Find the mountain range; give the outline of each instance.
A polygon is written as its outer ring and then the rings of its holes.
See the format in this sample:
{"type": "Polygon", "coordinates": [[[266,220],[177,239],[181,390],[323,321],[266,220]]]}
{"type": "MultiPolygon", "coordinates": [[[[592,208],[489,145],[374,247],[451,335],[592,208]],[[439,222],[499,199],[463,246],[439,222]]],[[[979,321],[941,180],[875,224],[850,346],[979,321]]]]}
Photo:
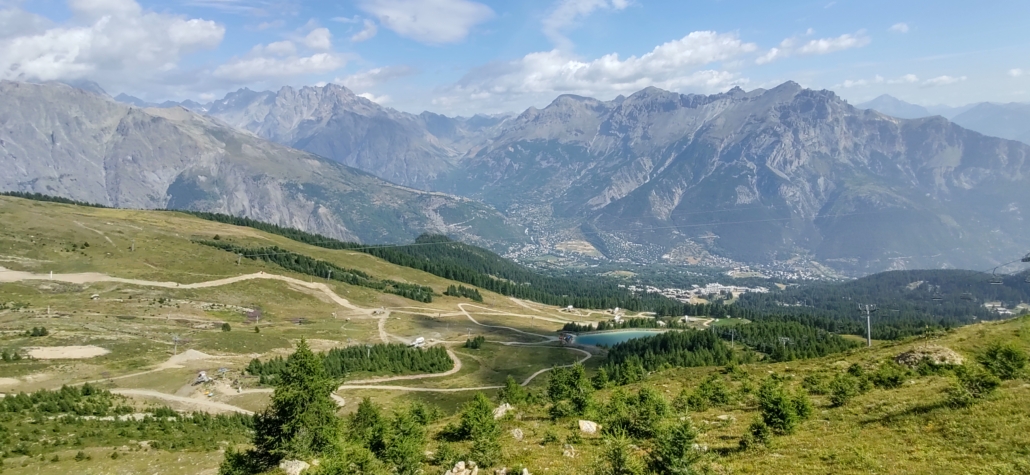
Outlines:
{"type": "Polygon", "coordinates": [[[941,117],[905,120],[851,106],[830,91],[809,91],[790,81],[773,89],[746,92],[738,88],[716,95],[683,95],[652,88],[608,102],[566,94],[543,109],[530,109],[509,122],[489,146],[464,158],[458,171],[436,185],[440,189],[480,199],[542,229],[579,227],[574,231],[609,257],[692,263],[712,254],[743,262],[769,263],[805,257],[854,273],[902,267],[982,266],[1030,247],[1022,214],[1030,208],[1030,146],[965,130],[941,117]]]}
{"type": "MultiPolygon", "coordinates": [[[[386,108],[337,85],[259,92],[242,89],[209,104],[185,103],[166,109],[124,95],[117,98],[147,107],[121,105],[100,92],[84,93],[65,86],[4,83],[0,111],[5,127],[0,145],[3,163],[15,166],[16,176],[0,180],[0,189],[56,194],[123,207],[179,207],[232,213],[364,242],[399,242],[427,229],[524,257],[580,252],[611,259],[682,264],[779,264],[803,262],[852,274],[915,267],[988,267],[1030,248],[1030,233],[1022,215],[1030,206],[1030,145],[970,131],[940,116],[906,119],[851,105],[829,91],[814,91],[789,82],[771,89],[734,90],[714,95],[686,95],[650,88],[609,101],[564,94],[542,109],[531,108],[518,115],[452,117],[426,112],[417,115],[386,108]]],[[[982,104],[956,115],[972,118],[982,104]]],[[[881,97],[880,105],[906,106],[881,97]]]]}
{"type": "Polygon", "coordinates": [[[913,119],[940,115],[964,127],[987,135],[1019,141],[1030,144],[1030,103],[1010,103],[1004,104],[984,102],[957,107],[935,106],[926,107],[909,103],[885,94],[867,102],[857,104],[856,107],[863,109],[873,109],[885,114],[901,118],[913,119]]]}
{"type": "Polygon", "coordinates": [[[124,208],[169,208],[221,212],[305,229],[346,240],[369,242],[408,242],[423,232],[449,233],[479,243],[518,241],[519,236],[496,210],[472,200],[400,186],[326,158],[273,143],[181,107],[144,109],[121,104],[102,94],[54,83],[38,84],[4,81],[0,83],[0,160],[6,172],[0,175],[0,190],[36,192],[124,208]]]}

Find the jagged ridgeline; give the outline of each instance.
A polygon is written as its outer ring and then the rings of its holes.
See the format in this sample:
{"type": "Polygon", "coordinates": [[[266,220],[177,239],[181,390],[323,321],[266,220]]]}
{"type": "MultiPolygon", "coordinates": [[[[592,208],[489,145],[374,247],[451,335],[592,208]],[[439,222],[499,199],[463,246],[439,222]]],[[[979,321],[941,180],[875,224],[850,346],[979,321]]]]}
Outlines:
{"type": "Polygon", "coordinates": [[[260,260],[275,264],[285,269],[304,274],[374,289],[383,292],[395,294],[414,300],[427,303],[432,302],[433,291],[431,287],[386,280],[377,280],[363,271],[341,267],[329,262],[317,259],[274,246],[254,248],[245,247],[219,240],[194,240],[195,243],[218,248],[249,259],[260,260]]]}
{"type": "MultiPolygon", "coordinates": [[[[444,347],[436,346],[425,348],[417,348],[399,344],[377,344],[369,347],[361,346],[354,346],[343,348],[335,348],[319,355],[328,375],[333,378],[342,379],[356,373],[372,375],[397,375],[445,372],[453,368],[453,363],[444,347]]],[[[254,358],[245,370],[252,375],[259,376],[262,384],[274,383],[277,376],[285,370],[287,361],[279,356],[266,361],[254,358]]]]}
{"type": "Polygon", "coordinates": [[[505,295],[551,305],[565,306],[570,305],[580,308],[609,308],[618,307],[633,311],[653,311],[661,315],[683,315],[687,309],[686,305],[669,298],[654,294],[638,295],[618,286],[616,282],[592,276],[556,277],[543,275],[521,266],[485,249],[454,241],[445,236],[424,234],[411,245],[369,245],[341,241],[320,235],[245,218],[215,213],[183,211],[199,218],[233,225],[249,227],[311,245],[334,250],[351,250],[369,254],[394,264],[415,269],[505,295]]]}

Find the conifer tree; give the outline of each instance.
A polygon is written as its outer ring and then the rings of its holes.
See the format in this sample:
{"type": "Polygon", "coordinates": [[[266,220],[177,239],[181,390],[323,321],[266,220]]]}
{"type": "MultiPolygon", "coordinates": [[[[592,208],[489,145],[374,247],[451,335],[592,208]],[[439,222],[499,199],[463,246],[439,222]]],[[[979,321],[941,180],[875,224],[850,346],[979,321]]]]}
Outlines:
{"type": "Polygon", "coordinates": [[[293,354],[287,359],[284,371],[279,375],[271,403],[267,409],[255,417],[255,445],[259,456],[274,464],[286,458],[307,458],[320,456],[337,448],[341,434],[341,424],[336,415],[337,405],[330,396],[336,388],[336,382],[327,376],[321,360],[310,349],[303,338],[293,354]]]}

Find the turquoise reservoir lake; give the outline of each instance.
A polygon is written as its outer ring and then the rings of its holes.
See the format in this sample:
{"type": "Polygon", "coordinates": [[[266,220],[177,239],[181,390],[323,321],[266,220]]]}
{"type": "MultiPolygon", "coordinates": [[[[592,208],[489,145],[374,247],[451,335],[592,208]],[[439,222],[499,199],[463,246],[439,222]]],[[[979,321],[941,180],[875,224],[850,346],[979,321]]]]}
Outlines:
{"type": "Polygon", "coordinates": [[[616,331],[600,333],[590,333],[575,336],[573,342],[575,344],[591,346],[598,345],[614,346],[616,344],[635,338],[647,337],[656,335],[662,332],[655,330],[651,331],[645,330],[629,330],[625,331],[616,331]]]}

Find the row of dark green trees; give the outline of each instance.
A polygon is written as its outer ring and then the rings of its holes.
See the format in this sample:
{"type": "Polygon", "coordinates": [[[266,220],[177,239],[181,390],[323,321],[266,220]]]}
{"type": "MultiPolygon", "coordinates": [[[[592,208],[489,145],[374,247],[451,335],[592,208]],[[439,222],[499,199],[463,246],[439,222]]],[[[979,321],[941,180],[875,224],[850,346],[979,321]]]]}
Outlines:
{"type": "MultiPolygon", "coordinates": [[[[369,346],[351,346],[343,348],[335,348],[317,355],[328,377],[342,379],[353,373],[386,374],[396,375],[444,372],[453,368],[453,363],[443,346],[436,346],[425,348],[417,348],[399,344],[377,344],[369,346]]],[[[247,373],[260,377],[262,383],[271,384],[286,370],[288,362],[280,356],[264,361],[254,358],[246,368],[247,373]]]]}
{"type": "Polygon", "coordinates": [[[431,287],[385,280],[378,280],[363,271],[341,267],[335,264],[290,251],[277,246],[253,248],[239,245],[220,240],[194,240],[195,243],[212,247],[236,254],[248,259],[265,261],[294,272],[363,287],[371,288],[382,292],[395,294],[414,300],[427,303],[432,301],[433,291],[431,287]]]}

